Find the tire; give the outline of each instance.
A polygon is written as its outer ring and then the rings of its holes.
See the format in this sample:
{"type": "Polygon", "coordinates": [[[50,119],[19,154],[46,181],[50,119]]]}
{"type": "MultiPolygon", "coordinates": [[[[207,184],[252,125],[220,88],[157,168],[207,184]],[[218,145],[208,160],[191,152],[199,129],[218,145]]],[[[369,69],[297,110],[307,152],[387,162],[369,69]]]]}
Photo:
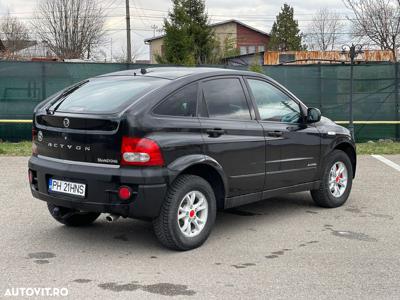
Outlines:
{"type": "Polygon", "coordinates": [[[311,194],[314,201],[319,206],[327,208],[335,208],[343,205],[347,200],[351,191],[353,176],[353,168],[350,159],[346,153],[340,150],[334,150],[327,159],[325,163],[320,185],[317,190],[311,190],[311,194]],[[347,183],[344,187],[342,181],[346,174],[347,171],[347,183]],[[339,170],[344,165],[346,170],[340,173],[339,170]],[[334,171],[331,174],[331,170],[338,170],[334,171]],[[337,186],[337,189],[334,187],[337,186]]]}
{"type": "Polygon", "coordinates": [[[192,175],[181,175],[173,182],[168,191],[163,204],[159,216],[153,222],[154,232],[161,244],[170,249],[183,251],[193,249],[202,245],[207,239],[211,231],[215,221],[216,215],[216,202],[213,190],[208,182],[200,177],[192,175]],[[193,198],[192,202],[189,200],[193,198]]]}
{"type": "Polygon", "coordinates": [[[100,213],[88,212],[80,212],[69,208],[57,206],[51,203],[47,203],[48,209],[52,217],[57,221],[67,226],[73,227],[86,226],[91,224],[99,217],[100,213]]]}

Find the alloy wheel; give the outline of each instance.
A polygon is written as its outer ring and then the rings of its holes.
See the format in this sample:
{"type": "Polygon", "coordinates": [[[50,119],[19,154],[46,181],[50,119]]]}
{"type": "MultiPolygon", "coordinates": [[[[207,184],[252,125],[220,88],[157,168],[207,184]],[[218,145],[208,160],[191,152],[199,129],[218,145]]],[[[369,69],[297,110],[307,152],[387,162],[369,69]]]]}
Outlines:
{"type": "Polygon", "coordinates": [[[343,162],[339,161],[334,163],[330,171],[329,176],[329,189],[332,195],[336,198],[338,198],[342,196],[346,190],[348,182],[348,173],[346,165],[343,162]]]}
{"type": "Polygon", "coordinates": [[[178,225],[180,229],[184,236],[189,237],[193,237],[199,235],[204,228],[206,224],[208,215],[208,203],[206,198],[202,192],[198,191],[189,191],[183,198],[179,206],[177,215],[177,219],[178,225]]]}

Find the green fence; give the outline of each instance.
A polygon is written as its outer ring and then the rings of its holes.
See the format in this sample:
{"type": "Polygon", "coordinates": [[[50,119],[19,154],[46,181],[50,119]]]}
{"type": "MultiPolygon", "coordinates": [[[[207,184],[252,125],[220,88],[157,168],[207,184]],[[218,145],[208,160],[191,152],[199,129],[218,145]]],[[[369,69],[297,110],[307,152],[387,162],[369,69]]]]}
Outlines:
{"type": "MultiPolygon", "coordinates": [[[[354,66],[353,114],[354,114],[356,139],[361,142],[370,139],[399,139],[399,95],[398,91],[399,81],[399,64],[365,64],[354,66]]],[[[319,65],[275,66],[266,67],[265,73],[287,87],[309,106],[319,107],[324,115],[340,123],[346,123],[349,119],[350,81],[350,65],[319,65]]]]}
{"type": "MultiPolygon", "coordinates": [[[[0,140],[13,140],[30,139],[31,127],[30,121],[33,109],[37,103],[59,90],[78,81],[97,75],[121,70],[141,68],[147,66],[132,64],[72,63],[44,62],[0,62],[0,140]]],[[[366,64],[354,66],[354,116],[357,141],[382,138],[399,139],[399,102],[398,85],[399,71],[398,64],[366,64]]],[[[288,88],[309,106],[319,107],[324,115],[336,121],[344,123],[349,119],[348,112],[350,93],[350,65],[319,65],[264,66],[264,72],[288,88]]]]}

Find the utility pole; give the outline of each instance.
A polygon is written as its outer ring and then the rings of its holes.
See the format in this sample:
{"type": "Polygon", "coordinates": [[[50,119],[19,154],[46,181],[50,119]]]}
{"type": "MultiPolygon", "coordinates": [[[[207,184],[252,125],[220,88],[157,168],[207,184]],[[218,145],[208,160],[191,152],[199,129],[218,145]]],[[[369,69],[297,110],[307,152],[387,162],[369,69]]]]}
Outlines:
{"type": "Polygon", "coordinates": [[[153,29],[153,36],[154,38],[156,34],[156,30],[158,29],[158,26],[154,24],[150,27],[153,29]]]}
{"type": "Polygon", "coordinates": [[[110,44],[110,58],[112,64],[113,61],[113,40],[111,37],[110,44]]]}
{"type": "Polygon", "coordinates": [[[127,39],[127,63],[131,63],[132,62],[131,53],[131,34],[130,17],[130,13],[129,0],[126,0],[126,21],[127,39]]]}

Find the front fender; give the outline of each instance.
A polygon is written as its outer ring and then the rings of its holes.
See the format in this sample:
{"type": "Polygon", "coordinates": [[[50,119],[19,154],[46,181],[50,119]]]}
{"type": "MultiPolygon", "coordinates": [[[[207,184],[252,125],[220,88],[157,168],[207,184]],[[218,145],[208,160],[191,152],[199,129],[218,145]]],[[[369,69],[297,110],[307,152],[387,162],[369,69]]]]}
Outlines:
{"type": "Polygon", "coordinates": [[[355,151],[355,145],[353,141],[349,137],[345,136],[342,136],[338,137],[332,141],[331,142],[327,148],[325,154],[324,152],[324,156],[328,154],[332,151],[340,144],[346,144],[350,145],[355,151]]]}
{"type": "Polygon", "coordinates": [[[323,169],[323,167],[325,164],[326,159],[334,149],[338,149],[343,150],[347,153],[346,149],[350,149],[351,148],[354,153],[354,160],[352,160],[353,168],[353,177],[355,176],[356,166],[357,163],[356,146],[353,140],[347,136],[339,136],[334,139],[328,143],[326,145],[323,149],[321,157],[321,162],[320,175],[322,175],[323,169]]]}
{"type": "Polygon", "coordinates": [[[176,177],[186,169],[195,165],[206,165],[213,168],[220,176],[223,182],[225,191],[228,191],[228,185],[227,178],[225,174],[221,165],[213,158],[206,155],[198,154],[193,154],[191,155],[183,156],[170,163],[167,168],[169,175],[170,182],[174,181],[176,177]]]}

